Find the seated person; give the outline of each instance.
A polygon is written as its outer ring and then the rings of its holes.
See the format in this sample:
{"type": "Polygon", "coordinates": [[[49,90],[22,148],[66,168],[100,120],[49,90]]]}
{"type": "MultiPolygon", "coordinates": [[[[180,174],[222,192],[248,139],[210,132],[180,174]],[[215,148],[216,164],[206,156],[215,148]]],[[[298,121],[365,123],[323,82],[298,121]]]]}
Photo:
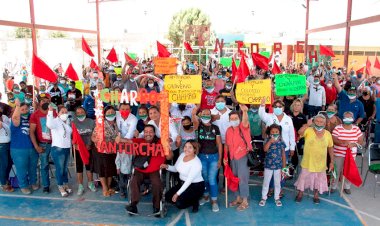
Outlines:
{"type": "Polygon", "coordinates": [[[193,212],[197,212],[199,207],[199,200],[202,196],[204,192],[205,184],[202,175],[202,165],[200,159],[196,155],[198,152],[199,147],[197,142],[194,140],[190,140],[185,143],[184,147],[184,151],[179,157],[174,166],[163,164],[161,166],[162,169],[166,169],[171,172],[179,172],[180,183],[175,186],[168,191],[165,195],[167,201],[174,203],[180,209],[184,209],[193,206],[193,212]]]}
{"type": "MultiPolygon", "coordinates": [[[[131,204],[125,208],[128,212],[128,213],[136,215],[138,212],[137,205],[140,199],[140,188],[143,183],[145,178],[149,178],[152,185],[153,205],[153,214],[159,217],[160,209],[160,203],[162,196],[162,185],[159,171],[161,166],[165,161],[165,157],[160,155],[157,156],[152,156],[146,160],[150,162],[146,165],[137,167],[135,161],[133,162],[135,169],[134,173],[132,177],[130,189],[131,189],[131,204]]],[[[144,138],[133,139],[131,140],[122,138],[121,139],[119,135],[115,140],[117,142],[140,143],[150,143],[161,144],[160,139],[156,135],[155,127],[152,125],[146,125],[144,129],[144,138]]],[[[168,160],[172,159],[172,151],[166,157],[167,161],[168,160]]]]}

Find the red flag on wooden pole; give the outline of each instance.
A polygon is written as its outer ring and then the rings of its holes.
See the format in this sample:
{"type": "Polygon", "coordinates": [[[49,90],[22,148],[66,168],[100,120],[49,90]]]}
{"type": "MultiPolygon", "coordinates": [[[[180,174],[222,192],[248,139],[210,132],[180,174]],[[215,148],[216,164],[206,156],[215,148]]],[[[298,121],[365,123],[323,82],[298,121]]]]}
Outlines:
{"type": "Polygon", "coordinates": [[[68,68],[66,70],[65,75],[70,79],[74,81],[78,81],[79,79],[77,74],[72,65],[72,64],[71,62],[68,66],[68,68]]]}
{"type": "Polygon", "coordinates": [[[82,50],[89,55],[89,56],[94,57],[94,55],[86,41],[82,35],[82,50]]]}
{"type": "Polygon", "coordinates": [[[56,82],[58,77],[56,73],[51,69],[50,69],[48,65],[38,57],[37,57],[35,53],[33,53],[32,64],[32,73],[36,76],[40,78],[44,79],[51,82],[56,82]]]}

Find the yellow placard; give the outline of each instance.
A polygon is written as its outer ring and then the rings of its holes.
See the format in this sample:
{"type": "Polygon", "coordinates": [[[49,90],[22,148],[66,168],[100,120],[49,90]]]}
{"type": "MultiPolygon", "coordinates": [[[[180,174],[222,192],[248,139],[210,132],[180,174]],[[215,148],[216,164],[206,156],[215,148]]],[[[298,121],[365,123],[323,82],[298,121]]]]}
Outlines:
{"type": "Polygon", "coordinates": [[[201,102],[202,86],[202,80],[201,75],[167,75],[164,79],[164,84],[165,90],[169,91],[169,102],[171,103],[175,102],[176,103],[191,103],[198,104],[201,102]]]}
{"type": "Polygon", "coordinates": [[[177,59],[175,58],[161,58],[157,57],[155,58],[154,59],[154,73],[157,74],[176,74],[177,72],[177,59]]]}
{"type": "Polygon", "coordinates": [[[237,83],[236,92],[236,97],[238,102],[244,104],[260,104],[263,98],[266,98],[266,104],[271,104],[271,81],[270,79],[266,79],[264,80],[253,80],[242,83],[237,83]]]}

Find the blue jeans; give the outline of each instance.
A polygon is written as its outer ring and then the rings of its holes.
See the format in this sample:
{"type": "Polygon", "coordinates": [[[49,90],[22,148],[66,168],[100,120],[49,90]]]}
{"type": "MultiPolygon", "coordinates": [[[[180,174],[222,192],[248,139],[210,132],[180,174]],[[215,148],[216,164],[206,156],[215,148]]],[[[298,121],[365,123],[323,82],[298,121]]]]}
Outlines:
{"type": "Polygon", "coordinates": [[[56,174],[57,186],[61,186],[68,183],[68,163],[70,155],[70,148],[60,148],[53,146],[51,149],[51,153],[54,163],[56,170],[56,174]]]}
{"type": "Polygon", "coordinates": [[[36,185],[37,183],[37,170],[38,154],[33,147],[28,149],[12,149],[11,151],[11,155],[14,163],[16,167],[17,174],[17,178],[19,183],[20,188],[28,188],[30,184],[31,185],[36,185]]]}
{"type": "Polygon", "coordinates": [[[211,194],[211,199],[213,200],[217,200],[218,194],[218,186],[217,182],[218,170],[218,164],[219,154],[217,153],[215,154],[199,154],[198,156],[201,162],[202,166],[202,176],[205,182],[205,191],[204,195],[207,196],[210,192],[211,194]]]}
{"type": "Polygon", "coordinates": [[[51,150],[51,144],[40,144],[39,146],[43,148],[44,150],[44,152],[39,154],[40,160],[40,167],[42,183],[42,186],[45,188],[50,186],[49,169],[49,158],[51,150]]]}
{"type": "Polygon", "coordinates": [[[8,180],[10,171],[12,167],[12,164],[10,154],[10,143],[1,143],[0,146],[0,185],[6,185],[6,184],[8,180]]]}

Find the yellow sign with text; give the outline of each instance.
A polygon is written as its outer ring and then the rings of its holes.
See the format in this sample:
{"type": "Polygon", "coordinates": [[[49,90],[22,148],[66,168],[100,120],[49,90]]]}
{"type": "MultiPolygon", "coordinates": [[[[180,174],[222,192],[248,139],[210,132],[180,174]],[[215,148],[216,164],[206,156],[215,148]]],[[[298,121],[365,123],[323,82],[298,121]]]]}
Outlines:
{"type": "Polygon", "coordinates": [[[182,104],[189,103],[198,104],[201,102],[202,88],[202,79],[201,75],[167,75],[164,79],[164,84],[165,90],[167,90],[169,94],[169,102],[171,103],[175,102],[176,103],[184,103],[182,104]]]}
{"type": "Polygon", "coordinates": [[[236,92],[236,98],[239,103],[246,104],[260,104],[263,98],[266,98],[266,104],[271,104],[271,81],[270,79],[266,79],[264,80],[253,80],[242,83],[237,83],[236,92]]]}

